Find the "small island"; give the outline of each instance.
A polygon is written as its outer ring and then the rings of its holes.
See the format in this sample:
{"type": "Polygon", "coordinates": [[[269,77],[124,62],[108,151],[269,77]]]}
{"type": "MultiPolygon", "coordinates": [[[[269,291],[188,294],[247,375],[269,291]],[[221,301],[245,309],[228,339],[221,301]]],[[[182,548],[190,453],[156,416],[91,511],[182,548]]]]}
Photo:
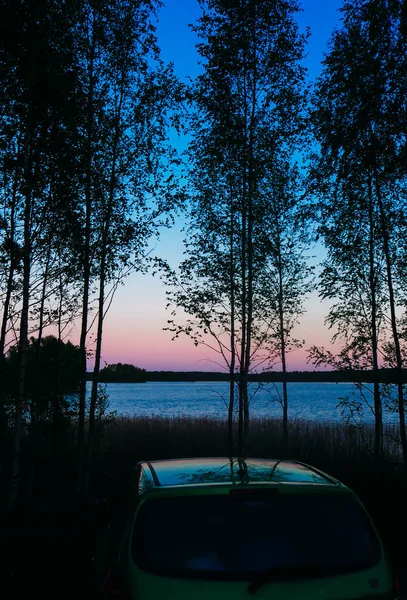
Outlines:
{"type": "Polygon", "coordinates": [[[99,376],[99,381],[103,383],[146,383],[146,370],[142,368],[129,364],[123,364],[119,362],[119,363],[108,365],[101,370],[99,376]]]}

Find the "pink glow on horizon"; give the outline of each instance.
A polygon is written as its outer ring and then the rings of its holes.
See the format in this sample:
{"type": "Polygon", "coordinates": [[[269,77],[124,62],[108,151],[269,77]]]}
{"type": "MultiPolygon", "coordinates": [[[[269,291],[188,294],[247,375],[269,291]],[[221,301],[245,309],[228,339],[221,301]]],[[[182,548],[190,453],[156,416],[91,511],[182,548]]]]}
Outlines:
{"type": "MultiPolygon", "coordinates": [[[[105,322],[102,357],[102,365],[120,362],[133,364],[148,370],[199,371],[227,371],[223,361],[214,351],[202,346],[196,347],[191,339],[184,335],[173,341],[171,332],[163,330],[170,315],[165,310],[164,290],[160,286],[153,290],[150,285],[156,286],[149,281],[146,287],[138,286],[137,301],[135,295],[131,298],[130,290],[123,289],[122,294],[117,298],[114,312],[108,315],[105,322]],[[144,293],[149,295],[149,301],[144,297],[144,293]]],[[[314,300],[308,305],[308,311],[295,333],[295,337],[306,340],[304,347],[288,354],[287,361],[288,370],[315,370],[314,366],[307,362],[308,349],[313,345],[329,347],[331,334],[324,325],[323,320],[327,308],[314,300]]],[[[280,365],[275,365],[274,371],[282,370],[280,365]]],[[[89,368],[93,368],[93,361],[89,361],[89,368]]],[[[258,370],[263,370],[264,365],[258,370]]]]}
{"type": "MultiPolygon", "coordinates": [[[[101,366],[119,362],[132,364],[151,371],[159,370],[180,371],[215,371],[225,372],[226,368],[221,358],[204,346],[195,347],[192,340],[184,335],[173,341],[171,332],[162,330],[166,327],[170,314],[165,309],[166,301],[164,288],[159,280],[146,276],[134,274],[118,291],[111,308],[105,317],[102,349],[101,366]]],[[[330,341],[332,334],[324,324],[324,318],[328,311],[328,304],[321,301],[314,295],[307,303],[307,311],[293,334],[296,338],[305,340],[304,347],[287,354],[287,367],[289,371],[316,370],[313,364],[307,362],[308,349],[313,345],[331,347],[330,341]]],[[[79,345],[79,330],[80,324],[79,319],[64,339],[79,345]]],[[[94,336],[91,332],[88,341],[88,348],[94,351],[94,336]]],[[[95,361],[91,357],[88,361],[88,369],[92,371],[95,361]]],[[[281,365],[275,365],[274,370],[281,371],[281,365]]],[[[47,333],[56,335],[56,331],[50,329],[47,333]]],[[[264,370],[264,364],[258,371],[264,370]]]]}

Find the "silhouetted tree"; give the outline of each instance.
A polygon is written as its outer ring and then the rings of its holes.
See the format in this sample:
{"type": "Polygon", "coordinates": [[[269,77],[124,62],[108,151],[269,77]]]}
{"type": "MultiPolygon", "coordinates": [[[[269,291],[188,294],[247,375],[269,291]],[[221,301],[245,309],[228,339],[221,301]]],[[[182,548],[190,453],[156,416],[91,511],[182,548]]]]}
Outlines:
{"type": "Polygon", "coordinates": [[[51,0],[42,0],[38,2],[3,2],[1,6],[1,60],[0,75],[3,92],[1,130],[2,139],[8,141],[2,155],[5,180],[6,209],[10,217],[10,228],[6,232],[8,247],[9,276],[6,288],[2,328],[2,345],[6,342],[3,333],[7,331],[7,322],[14,318],[10,313],[12,287],[10,281],[21,272],[21,289],[16,304],[20,318],[18,330],[19,362],[20,366],[19,387],[16,397],[12,476],[9,501],[10,509],[15,506],[18,490],[21,434],[29,324],[29,310],[36,277],[36,267],[41,261],[41,253],[47,246],[42,243],[53,201],[52,187],[56,180],[62,181],[66,171],[63,165],[64,152],[57,152],[58,141],[64,140],[75,82],[75,73],[72,67],[73,58],[72,37],[72,13],[67,7],[51,0]]]}
{"type": "MultiPolygon", "coordinates": [[[[276,308],[277,295],[270,298],[263,286],[264,274],[282,249],[274,247],[276,240],[269,228],[271,223],[267,216],[281,201],[281,166],[291,165],[303,122],[303,85],[304,71],[300,63],[303,56],[305,37],[299,34],[294,16],[298,9],[296,1],[265,3],[254,0],[232,1],[214,0],[202,3],[203,15],[193,30],[202,40],[198,46],[204,70],[194,84],[194,110],[191,126],[193,137],[188,154],[190,161],[191,226],[187,242],[188,258],[181,264],[179,272],[168,271],[169,303],[181,307],[187,314],[186,324],[177,325],[172,318],[168,325],[177,337],[181,332],[191,336],[196,344],[202,343],[210,346],[226,365],[230,375],[229,416],[229,435],[231,439],[235,403],[234,384],[236,378],[238,391],[239,433],[239,455],[244,456],[248,448],[249,412],[248,373],[266,359],[260,352],[269,338],[271,311],[276,308]]],[[[283,191],[283,195],[298,193],[293,170],[291,182],[283,191]]]]}
{"type": "Polygon", "coordinates": [[[265,266],[259,277],[259,293],[261,297],[260,306],[264,306],[262,318],[264,325],[258,339],[259,348],[264,347],[262,353],[266,359],[267,369],[271,369],[277,364],[281,365],[282,375],[282,395],[279,399],[283,413],[283,437],[285,450],[289,448],[287,366],[289,353],[303,347],[304,341],[293,337],[294,330],[305,310],[305,301],[314,287],[313,270],[309,260],[309,251],[311,239],[311,230],[308,212],[308,198],[299,195],[299,184],[301,180],[297,167],[290,164],[289,160],[281,160],[275,165],[270,183],[270,191],[272,198],[269,208],[263,218],[263,225],[267,235],[265,246],[267,257],[265,266]]]}
{"type": "MultiPolygon", "coordinates": [[[[86,459],[86,474],[83,490],[86,494],[89,479],[101,357],[104,319],[118,285],[129,272],[143,268],[147,245],[159,228],[171,223],[170,212],[179,201],[178,184],[172,169],[179,163],[169,141],[169,131],[176,119],[177,105],[182,96],[182,91],[173,74],[172,66],[165,67],[160,60],[152,20],[157,3],[146,0],[138,3],[107,0],[102,4],[92,6],[86,16],[89,23],[87,66],[84,74],[88,98],[88,109],[85,116],[86,128],[84,151],[86,167],[84,197],[84,278],[81,338],[81,350],[84,369],[87,346],[89,295],[89,287],[92,280],[97,288],[97,299],[95,359],[90,399],[86,459]]],[[[84,370],[80,398],[80,434],[79,445],[83,456],[85,374],[84,370]]]]}
{"type": "MultiPolygon", "coordinates": [[[[344,345],[337,361],[341,368],[371,368],[376,374],[374,386],[374,411],[376,426],[375,457],[380,458],[382,443],[382,407],[377,373],[381,353],[399,372],[398,395],[401,442],[405,461],[407,456],[402,378],[403,359],[401,347],[400,324],[397,320],[398,306],[405,304],[405,291],[398,285],[397,258],[400,238],[406,235],[400,215],[405,212],[405,196],[404,192],[405,168],[400,169],[400,154],[404,152],[405,136],[399,125],[399,117],[403,115],[400,84],[406,78],[398,63],[406,64],[400,53],[400,45],[405,46],[400,34],[401,3],[385,0],[359,0],[343,3],[343,27],[334,33],[317,88],[314,122],[320,150],[314,173],[319,196],[323,199],[320,230],[329,252],[322,275],[322,295],[327,298],[340,298],[330,311],[328,325],[338,328],[335,338],[342,338],[344,345]],[[392,341],[387,343],[388,334],[392,341]]],[[[314,348],[312,354],[314,362],[334,365],[335,357],[314,348]]]]}

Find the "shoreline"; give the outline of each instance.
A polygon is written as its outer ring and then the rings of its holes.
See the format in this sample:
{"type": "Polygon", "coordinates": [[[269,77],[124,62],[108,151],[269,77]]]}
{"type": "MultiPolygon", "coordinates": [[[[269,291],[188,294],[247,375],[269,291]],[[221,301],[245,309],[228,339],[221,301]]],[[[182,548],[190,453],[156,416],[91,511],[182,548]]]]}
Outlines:
{"type": "MultiPolygon", "coordinates": [[[[290,382],[313,383],[375,383],[375,375],[373,371],[365,371],[347,370],[345,371],[291,371],[286,373],[284,378],[282,372],[254,373],[248,375],[248,382],[252,382],[276,383],[285,381],[290,382]]],[[[229,374],[220,372],[188,371],[147,371],[143,373],[143,379],[125,380],[110,380],[108,381],[100,379],[98,383],[144,383],[157,381],[162,382],[202,382],[229,381],[229,374]]],[[[380,369],[378,373],[378,383],[391,383],[396,384],[399,380],[399,375],[396,369],[380,369]]],[[[404,369],[401,374],[401,383],[407,383],[407,369],[404,369]]],[[[92,379],[93,372],[87,372],[87,381],[92,379]]]]}

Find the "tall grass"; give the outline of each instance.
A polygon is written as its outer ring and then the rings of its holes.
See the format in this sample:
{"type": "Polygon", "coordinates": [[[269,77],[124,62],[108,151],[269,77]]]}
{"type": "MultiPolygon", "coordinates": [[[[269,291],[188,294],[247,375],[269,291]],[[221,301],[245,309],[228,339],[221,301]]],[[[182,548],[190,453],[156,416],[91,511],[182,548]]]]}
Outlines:
{"type": "MultiPolygon", "coordinates": [[[[100,447],[101,453],[127,455],[139,459],[164,459],[173,457],[220,456],[227,454],[228,442],[226,422],[203,416],[199,417],[119,416],[112,422],[106,425],[100,447]]],[[[309,420],[298,420],[290,424],[290,450],[284,458],[311,461],[322,457],[326,460],[337,461],[347,460],[368,461],[372,459],[374,443],[374,426],[366,425],[358,428],[335,422],[317,422],[309,420]]],[[[270,418],[252,418],[250,428],[249,455],[254,456],[282,458],[283,441],[281,421],[270,418]]],[[[387,462],[400,462],[401,456],[398,441],[398,425],[388,423],[385,427],[384,457],[387,462]]]]}
{"type": "MultiPolygon", "coordinates": [[[[386,424],[385,429],[384,459],[380,467],[373,461],[374,429],[368,425],[358,428],[335,422],[317,422],[309,420],[298,420],[290,424],[290,449],[284,453],[281,421],[269,418],[253,418],[251,422],[249,453],[251,457],[284,458],[302,461],[325,470],[362,494],[366,488],[372,489],[382,479],[394,481],[395,486],[401,484],[403,473],[398,438],[398,427],[393,424],[386,424]]],[[[94,464],[94,489],[111,495],[111,490],[120,489],[138,461],[189,457],[226,456],[228,451],[227,425],[225,421],[204,417],[119,416],[113,421],[106,424],[101,434],[94,464]]]]}

